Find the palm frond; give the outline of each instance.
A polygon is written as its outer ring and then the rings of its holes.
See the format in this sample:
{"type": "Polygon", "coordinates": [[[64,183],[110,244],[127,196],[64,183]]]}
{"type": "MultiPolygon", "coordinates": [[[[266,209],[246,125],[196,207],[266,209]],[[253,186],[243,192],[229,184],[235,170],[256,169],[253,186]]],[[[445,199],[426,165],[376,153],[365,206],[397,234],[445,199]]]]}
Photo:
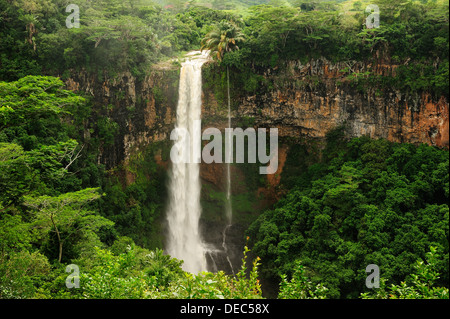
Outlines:
{"type": "Polygon", "coordinates": [[[211,30],[201,41],[201,50],[210,50],[210,55],[215,55],[218,60],[222,62],[225,53],[234,51],[235,50],[239,50],[237,43],[245,41],[245,36],[235,24],[226,20],[222,20],[221,22],[216,25],[215,29],[211,30]]]}

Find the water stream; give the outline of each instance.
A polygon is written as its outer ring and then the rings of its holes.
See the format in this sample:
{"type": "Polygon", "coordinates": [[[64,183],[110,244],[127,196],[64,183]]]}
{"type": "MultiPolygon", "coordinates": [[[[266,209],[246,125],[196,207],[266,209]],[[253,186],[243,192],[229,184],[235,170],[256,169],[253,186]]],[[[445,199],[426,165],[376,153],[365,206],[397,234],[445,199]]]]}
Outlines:
{"type": "MultiPolygon", "coordinates": [[[[199,154],[195,152],[193,147],[198,141],[193,140],[202,133],[197,132],[198,128],[195,123],[201,120],[201,101],[202,85],[201,66],[208,60],[207,53],[193,52],[188,55],[188,60],[183,63],[180,73],[179,94],[176,128],[188,131],[190,136],[190,160],[187,164],[182,161],[173,163],[169,178],[169,203],[167,215],[168,227],[168,243],[166,250],[171,256],[184,261],[183,270],[196,274],[207,269],[204,246],[199,231],[199,219],[201,214],[200,195],[201,190],[200,173],[200,164],[199,154]]],[[[181,153],[183,151],[181,146],[177,151],[181,153]]]]}
{"type": "MultiPolygon", "coordinates": [[[[225,226],[223,230],[221,248],[209,243],[203,242],[199,228],[199,222],[202,211],[200,201],[201,190],[200,171],[200,164],[201,160],[199,151],[201,135],[201,125],[198,124],[201,119],[202,93],[202,79],[201,70],[202,66],[208,59],[208,52],[193,51],[187,55],[187,59],[183,64],[180,72],[179,97],[177,108],[177,120],[175,128],[189,133],[189,143],[174,143],[175,152],[179,157],[183,157],[185,152],[189,152],[188,161],[173,161],[169,175],[169,202],[167,214],[168,228],[168,240],[166,250],[169,255],[184,261],[183,270],[196,274],[202,271],[210,271],[217,272],[224,266],[234,273],[233,265],[230,259],[227,244],[227,234],[232,224],[231,187],[230,162],[226,162],[226,177],[225,226]],[[187,151],[185,145],[189,146],[187,151]]],[[[228,100],[228,127],[231,128],[231,116],[230,103],[228,100]]],[[[232,146],[232,139],[227,139],[232,146]]],[[[231,151],[233,147],[226,147],[231,151]]]]}
{"type": "Polygon", "coordinates": [[[228,248],[226,242],[226,235],[228,230],[232,224],[232,213],[231,190],[231,179],[230,166],[233,142],[231,133],[231,105],[230,101],[229,80],[229,70],[227,67],[227,85],[228,107],[228,127],[230,130],[228,130],[228,137],[226,140],[228,144],[226,148],[228,153],[226,157],[229,159],[226,164],[227,173],[226,186],[226,196],[225,211],[227,220],[227,224],[223,231],[223,239],[222,246],[224,250],[226,257],[232,272],[234,275],[234,270],[231,262],[229,258],[228,248]]]}

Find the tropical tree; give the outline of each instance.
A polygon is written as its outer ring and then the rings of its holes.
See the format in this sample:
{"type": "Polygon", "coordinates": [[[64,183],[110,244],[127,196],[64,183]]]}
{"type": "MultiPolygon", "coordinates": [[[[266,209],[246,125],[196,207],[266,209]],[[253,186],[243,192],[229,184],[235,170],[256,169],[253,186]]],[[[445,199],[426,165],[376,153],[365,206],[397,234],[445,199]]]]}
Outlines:
{"type": "MultiPolygon", "coordinates": [[[[83,98],[70,91],[62,89],[64,85],[60,78],[41,76],[26,76],[14,82],[0,82],[0,132],[4,132],[6,128],[29,125],[31,127],[44,118],[48,118],[51,116],[62,116],[64,114],[71,114],[70,109],[76,109],[87,101],[83,98]]],[[[28,128],[29,136],[33,132],[28,128]]]]}
{"type": "Polygon", "coordinates": [[[244,35],[241,31],[239,27],[235,25],[235,24],[225,20],[222,20],[215,28],[206,35],[202,42],[201,50],[209,50],[211,55],[214,54],[217,59],[222,62],[224,55],[228,52],[239,50],[237,43],[245,40],[244,35]]]}
{"type": "Polygon", "coordinates": [[[283,274],[281,276],[280,288],[278,296],[279,299],[327,299],[327,288],[321,284],[314,285],[305,274],[305,268],[298,259],[295,263],[294,271],[290,282],[287,278],[287,275],[283,274]]]}
{"type": "Polygon", "coordinates": [[[439,279],[440,275],[436,268],[440,256],[437,247],[430,246],[430,250],[426,255],[426,261],[419,259],[414,266],[415,271],[406,280],[401,282],[400,285],[392,284],[387,287],[385,278],[381,278],[380,290],[378,289],[372,293],[367,292],[361,293],[360,298],[365,299],[449,299],[449,289],[445,287],[438,287],[435,280],[439,279]]]}
{"type": "Polygon", "coordinates": [[[52,231],[56,232],[58,243],[58,261],[61,262],[64,242],[69,236],[75,233],[81,233],[86,241],[93,243],[99,240],[95,234],[102,226],[112,226],[113,222],[96,214],[87,207],[89,203],[97,199],[101,196],[98,192],[98,188],[89,188],[75,192],[67,193],[57,196],[41,196],[37,197],[25,196],[24,201],[25,205],[35,211],[34,222],[37,228],[42,230],[45,233],[52,231]],[[65,236],[63,238],[63,232],[65,232],[65,236]]]}

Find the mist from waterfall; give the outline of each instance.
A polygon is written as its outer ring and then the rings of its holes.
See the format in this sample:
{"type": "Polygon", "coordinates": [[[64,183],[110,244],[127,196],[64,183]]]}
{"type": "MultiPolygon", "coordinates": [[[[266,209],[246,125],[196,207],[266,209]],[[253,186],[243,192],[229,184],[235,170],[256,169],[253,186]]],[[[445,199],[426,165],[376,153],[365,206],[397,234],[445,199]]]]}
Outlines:
{"type": "MultiPolygon", "coordinates": [[[[183,270],[196,274],[207,269],[204,246],[199,230],[199,221],[201,213],[200,196],[201,189],[200,174],[200,159],[194,158],[200,156],[194,149],[197,141],[193,140],[196,136],[200,136],[201,132],[196,132],[200,129],[195,125],[195,121],[201,120],[201,104],[202,84],[201,67],[207,60],[208,52],[199,52],[195,51],[188,55],[188,60],[182,64],[180,73],[179,94],[176,128],[187,130],[190,136],[190,142],[191,162],[172,163],[169,179],[169,204],[167,213],[168,229],[168,244],[166,248],[169,255],[184,261],[183,270]]],[[[181,148],[176,151],[183,152],[181,148]]]]}

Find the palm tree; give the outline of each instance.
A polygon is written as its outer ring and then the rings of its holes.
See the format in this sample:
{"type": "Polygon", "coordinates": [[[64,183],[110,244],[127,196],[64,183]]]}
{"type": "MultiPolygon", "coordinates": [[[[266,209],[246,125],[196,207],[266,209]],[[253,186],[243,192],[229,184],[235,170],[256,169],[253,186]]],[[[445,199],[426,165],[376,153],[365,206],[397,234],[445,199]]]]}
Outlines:
{"type": "Polygon", "coordinates": [[[235,50],[239,50],[237,43],[245,40],[244,35],[236,25],[228,21],[222,20],[212,31],[208,33],[202,41],[202,45],[201,50],[210,50],[210,54],[213,55],[215,52],[215,56],[221,63],[226,52],[230,52],[235,50]]]}
{"type": "MultiPolygon", "coordinates": [[[[202,45],[201,50],[210,50],[209,54],[214,56],[220,62],[222,62],[225,54],[239,49],[237,43],[245,40],[244,35],[236,25],[223,19],[212,31],[208,33],[202,41],[202,45]]],[[[228,219],[228,223],[231,224],[232,213],[231,202],[231,190],[230,167],[229,161],[227,164],[227,190],[226,215],[228,219]]],[[[231,128],[231,109],[230,96],[229,73],[229,68],[227,64],[227,85],[228,107],[228,127],[231,128]]],[[[230,158],[231,147],[228,147],[229,152],[226,158],[230,158]]],[[[227,140],[231,144],[231,136],[229,135],[227,140]]],[[[231,134],[231,129],[228,133],[231,134]]]]}

